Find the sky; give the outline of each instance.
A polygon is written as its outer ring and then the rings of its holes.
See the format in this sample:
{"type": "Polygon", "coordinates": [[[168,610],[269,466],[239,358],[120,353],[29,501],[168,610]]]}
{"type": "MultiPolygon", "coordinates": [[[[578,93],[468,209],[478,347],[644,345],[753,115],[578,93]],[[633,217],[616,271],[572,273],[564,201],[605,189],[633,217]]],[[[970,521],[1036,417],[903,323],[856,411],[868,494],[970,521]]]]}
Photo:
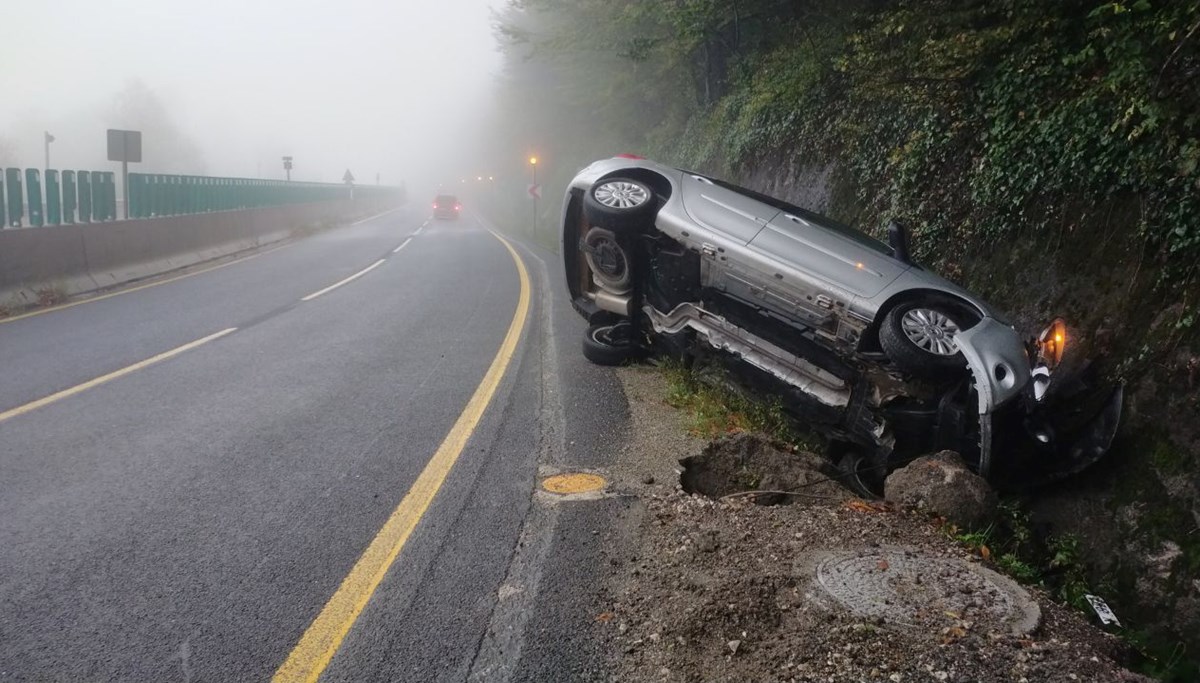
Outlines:
{"type": "Polygon", "coordinates": [[[143,136],[146,161],[130,171],[283,178],[281,155],[294,156],[293,179],[337,182],[348,168],[360,183],[413,181],[447,183],[472,169],[471,151],[488,108],[500,63],[491,26],[493,0],[3,0],[4,39],[0,43],[0,165],[42,167],[44,130],[54,135],[50,168],[114,170],[105,153],[105,128],[152,127],[143,136]],[[133,91],[162,104],[161,117],[138,121],[143,105],[119,105],[120,94],[133,91]]]}

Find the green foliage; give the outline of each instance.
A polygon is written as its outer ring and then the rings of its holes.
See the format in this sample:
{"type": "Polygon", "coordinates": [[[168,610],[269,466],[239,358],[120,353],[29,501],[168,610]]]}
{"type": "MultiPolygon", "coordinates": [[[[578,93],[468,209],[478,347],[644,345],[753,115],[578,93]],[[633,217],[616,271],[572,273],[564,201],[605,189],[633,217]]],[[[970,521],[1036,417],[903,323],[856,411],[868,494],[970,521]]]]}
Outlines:
{"type": "Polygon", "coordinates": [[[1085,567],[1081,559],[1079,539],[1071,535],[1066,535],[1041,539],[1034,533],[1028,512],[1013,498],[1001,502],[998,522],[981,531],[962,532],[952,528],[947,531],[953,539],[987,558],[993,559],[997,568],[1022,583],[1040,585],[1052,591],[1058,599],[1079,609],[1088,609],[1082,595],[1090,592],[1085,567]]]}
{"type": "Polygon", "coordinates": [[[1081,610],[1089,609],[1084,595],[1091,592],[1087,579],[1086,570],[1081,558],[1079,538],[1069,534],[1057,537],[1052,537],[1047,540],[1047,548],[1049,556],[1048,569],[1055,574],[1054,579],[1056,594],[1060,600],[1081,610]]]}
{"type": "Polygon", "coordinates": [[[1037,583],[1040,579],[1040,573],[1036,567],[1027,561],[1022,559],[1013,553],[1006,553],[996,557],[996,563],[999,568],[1007,574],[1021,582],[1030,584],[1037,583]]]}
{"type": "Polygon", "coordinates": [[[666,403],[687,412],[691,420],[690,430],[697,436],[712,438],[735,432],[754,432],[761,433],[776,441],[810,451],[819,448],[819,438],[813,433],[802,430],[784,410],[782,403],[777,397],[764,400],[738,390],[722,376],[702,374],[678,363],[672,362],[665,365],[663,369],[668,388],[666,403]]]}

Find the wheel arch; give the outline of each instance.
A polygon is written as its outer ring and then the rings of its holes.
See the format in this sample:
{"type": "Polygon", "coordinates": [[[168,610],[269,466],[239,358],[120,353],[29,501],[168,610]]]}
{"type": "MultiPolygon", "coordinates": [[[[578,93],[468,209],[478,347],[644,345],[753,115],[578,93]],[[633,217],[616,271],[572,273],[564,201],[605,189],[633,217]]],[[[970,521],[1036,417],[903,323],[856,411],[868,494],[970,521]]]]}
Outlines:
{"type": "Polygon", "coordinates": [[[902,304],[925,299],[934,299],[949,303],[973,314],[979,319],[987,317],[987,312],[967,298],[942,290],[926,288],[915,288],[901,291],[893,295],[882,304],[861,336],[858,347],[858,351],[882,351],[879,340],[879,331],[883,321],[892,309],[902,304]]]}
{"type": "Polygon", "coordinates": [[[663,202],[672,196],[674,188],[670,180],[660,173],[650,169],[638,167],[625,167],[605,174],[596,180],[597,183],[607,179],[617,177],[628,178],[646,183],[663,202]]]}

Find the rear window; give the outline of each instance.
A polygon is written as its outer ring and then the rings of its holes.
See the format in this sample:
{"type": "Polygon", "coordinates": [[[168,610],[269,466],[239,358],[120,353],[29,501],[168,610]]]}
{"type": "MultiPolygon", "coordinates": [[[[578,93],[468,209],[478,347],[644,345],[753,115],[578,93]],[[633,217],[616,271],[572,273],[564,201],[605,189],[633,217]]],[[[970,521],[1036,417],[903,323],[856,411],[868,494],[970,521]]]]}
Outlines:
{"type": "Polygon", "coordinates": [[[452,195],[438,195],[435,200],[435,203],[441,205],[445,204],[450,205],[456,204],[457,202],[456,196],[452,195]]]}

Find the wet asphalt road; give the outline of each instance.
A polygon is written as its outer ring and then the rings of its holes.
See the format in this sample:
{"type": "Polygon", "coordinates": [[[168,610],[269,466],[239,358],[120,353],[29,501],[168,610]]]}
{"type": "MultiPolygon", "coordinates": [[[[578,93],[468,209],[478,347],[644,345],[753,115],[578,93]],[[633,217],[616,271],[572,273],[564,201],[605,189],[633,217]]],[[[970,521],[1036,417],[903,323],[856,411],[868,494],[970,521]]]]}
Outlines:
{"type": "MultiPolygon", "coordinates": [[[[411,210],[400,210],[179,280],[33,317],[0,323],[0,417],[0,496],[0,680],[254,681],[271,679],[395,509],[466,407],[497,354],[517,308],[521,287],[514,258],[478,217],[435,223],[411,210]],[[15,416],[12,410],[220,332],[226,335],[15,416]],[[302,300],[379,262],[368,273],[307,301],[302,300]]],[[[438,493],[329,661],[322,681],[566,681],[603,679],[602,658],[593,636],[601,540],[621,507],[617,499],[553,504],[532,496],[540,468],[603,468],[613,460],[626,419],[622,395],[612,373],[585,363],[578,350],[582,324],[566,301],[555,255],[513,242],[530,276],[530,311],[503,379],[438,493]]]]}

